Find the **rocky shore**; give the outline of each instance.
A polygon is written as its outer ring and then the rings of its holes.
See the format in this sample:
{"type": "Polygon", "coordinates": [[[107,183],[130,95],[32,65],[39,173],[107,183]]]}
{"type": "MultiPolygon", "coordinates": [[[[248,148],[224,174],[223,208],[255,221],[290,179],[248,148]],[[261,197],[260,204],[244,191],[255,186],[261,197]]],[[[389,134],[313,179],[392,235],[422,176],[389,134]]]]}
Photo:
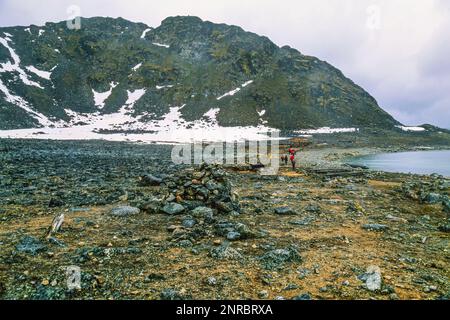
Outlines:
{"type": "Polygon", "coordinates": [[[170,158],[172,146],[146,145],[93,141],[77,142],[0,140],[0,299],[353,299],[448,299],[450,295],[450,257],[449,252],[450,180],[438,175],[424,176],[376,172],[345,166],[346,157],[378,152],[370,148],[307,148],[299,154],[299,169],[294,172],[288,167],[282,167],[277,176],[265,176],[242,167],[208,165],[196,166],[174,165],[170,158]],[[80,271],[80,288],[68,288],[67,267],[77,267],[80,271]],[[55,221],[62,223],[55,228],[50,228],[55,221]]]}

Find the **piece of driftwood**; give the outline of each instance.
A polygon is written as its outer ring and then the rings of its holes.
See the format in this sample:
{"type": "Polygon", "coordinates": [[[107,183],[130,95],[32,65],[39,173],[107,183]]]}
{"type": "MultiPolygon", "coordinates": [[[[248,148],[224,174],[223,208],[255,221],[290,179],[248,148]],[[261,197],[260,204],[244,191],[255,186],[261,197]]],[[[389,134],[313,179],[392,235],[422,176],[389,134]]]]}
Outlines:
{"type": "Polygon", "coordinates": [[[54,217],[54,218],[47,234],[47,238],[49,238],[53,236],[53,234],[58,233],[61,228],[64,221],[65,215],[63,214],[61,214],[54,217]]]}

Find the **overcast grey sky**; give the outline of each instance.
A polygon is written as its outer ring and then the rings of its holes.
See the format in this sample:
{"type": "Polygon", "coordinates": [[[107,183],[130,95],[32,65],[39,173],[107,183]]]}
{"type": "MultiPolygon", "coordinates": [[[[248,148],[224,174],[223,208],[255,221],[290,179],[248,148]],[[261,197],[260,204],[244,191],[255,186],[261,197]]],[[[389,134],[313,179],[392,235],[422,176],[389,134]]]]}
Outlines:
{"type": "Polygon", "coordinates": [[[58,21],[68,19],[67,7],[77,4],[83,17],[102,16],[121,17],[134,21],[143,22],[156,28],[166,16],[181,15],[194,15],[213,22],[239,25],[246,30],[267,36],[278,45],[290,45],[305,54],[312,55],[327,61],[342,70],[344,74],[363,87],[376,98],[381,106],[399,120],[408,125],[428,123],[450,128],[450,1],[446,0],[231,0],[167,0],[161,1],[133,0],[0,0],[0,26],[7,26],[36,24],[41,25],[48,21],[58,21]]]}

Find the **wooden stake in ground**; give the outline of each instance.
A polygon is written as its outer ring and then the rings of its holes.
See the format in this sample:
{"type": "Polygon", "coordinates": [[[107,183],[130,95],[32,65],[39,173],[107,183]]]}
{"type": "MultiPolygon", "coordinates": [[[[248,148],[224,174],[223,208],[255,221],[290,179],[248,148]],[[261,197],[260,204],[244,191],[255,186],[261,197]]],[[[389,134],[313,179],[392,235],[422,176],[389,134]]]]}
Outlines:
{"type": "Polygon", "coordinates": [[[58,232],[60,229],[64,221],[65,216],[64,214],[60,214],[60,215],[55,216],[52,222],[51,228],[50,226],[47,236],[47,239],[53,236],[53,234],[58,232]]]}

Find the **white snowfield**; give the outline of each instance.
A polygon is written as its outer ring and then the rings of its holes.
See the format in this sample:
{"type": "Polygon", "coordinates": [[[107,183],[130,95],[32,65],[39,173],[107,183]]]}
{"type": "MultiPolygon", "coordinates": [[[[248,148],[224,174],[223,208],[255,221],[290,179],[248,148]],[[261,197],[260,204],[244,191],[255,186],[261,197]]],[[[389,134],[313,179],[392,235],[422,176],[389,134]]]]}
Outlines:
{"type": "Polygon", "coordinates": [[[319,134],[324,134],[343,133],[351,133],[358,132],[360,128],[336,128],[325,127],[316,129],[298,130],[294,132],[296,133],[308,135],[319,134]]]}
{"type": "Polygon", "coordinates": [[[105,102],[109,97],[111,95],[112,91],[118,84],[119,83],[111,82],[110,84],[110,88],[108,91],[100,93],[93,90],[92,91],[94,95],[94,101],[96,106],[100,109],[104,108],[105,104],[105,102]]]}
{"type": "Polygon", "coordinates": [[[155,120],[145,123],[138,122],[140,117],[134,118],[127,114],[126,108],[122,108],[119,112],[107,115],[92,114],[88,115],[83,115],[67,110],[68,114],[73,117],[72,123],[81,122],[90,123],[86,125],[57,128],[46,128],[11,130],[0,131],[0,138],[17,138],[63,140],[93,140],[124,141],[148,143],[162,143],[177,144],[197,142],[202,141],[213,142],[250,140],[257,141],[272,139],[270,133],[279,131],[262,125],[257,127],[222,127],[217,124],[216,116],[220,109],[212,109],[205,113],[202,120],[191,122],[185,121],[181,116],[182,107],[170,107],[170,111],[159,120],[155,120]],[[98,131],[102,129],[107,130],[122,129],[131,130],[135,129],[144,130],[149,133],[121,133],[103,134],[98,131]]]}
{"type": "Polygon", "coordinates": [[[241,88],[245,88],[246,87],[252,83],[253,83],[253,80],[250,80],[241,85],[242,86],[237,88],[233,90],[232,90],[217,98],[217,100],[220,100],[228,96],[233,96],[241,90],[241,88]]]}
{"type": "Polygon", "coordinates": [[[131,69],[134,71],[137,71],[142,65],[142,63],[140,63],[131,69]]]}
{"type": "Polygon", "coordinates": [[[166,48],[170,48],[170,45],[158,43],[159,42],[154,42],[153,45],[166,48]]]}
{"type": "Polygon", "coordinates": [[[426,129],[422,127],[406,126],[396,126],[399,128],[404,131],[411,132],[421,132],[426,131],[426,129]]]}
{"type": "Polygon", "coordinates": [[[145,30],[144,30],[140,38],[143,39],[145,39],[147,33],[151,31],[152,29],[153,28],[149,28],[145,30]]]}
{"type": "Polygon", "coordinates": [[[127,106],[134,106],[135,103],[146,93],[146,89],[137,89],[139,90],[131,91],[127,90],[128,96],[126,103],[127,106]]]}
{"type": "Polygon", "coordinates": [[[26,69],[31,72],[37,75],[42,78],[47,80],[51,80],[51,76],[52,72],[49,72],[40,70],[33,66],[27,66],[26,69]]]}
{"type": "Polygon", "coordinates": [[[13,64],[9,61],[5,63],[0,63],[0,73],[7,72],[14,72],[18,73],[20,78],[25,85],[34,86],[39,88],[44,89],[40,84],[29,79],[29,75],[20,67],[20,62],[21,62],[20,58],[9,44],[12,40],[8,37],[4,38],[0,37],[0,43],[8,50],[13,61],[13,64]]]}
{"type": "Polygon", "coordinates": [[[166,89],[167,88],[171,88],[175,86],[173,85],[165,85],[161,86],[157,85],[156,88],[158,90],[166,89]]]}
{"type": "Polygon", "coordinates": [[[4,85],[1,79],[0,80],[0,92],[2,92],[5,96],[5,100],[10,103],[24,110],[38,121],[40,125],[47,126],[54,124],[44,115],[38,112],[33,110],[29,105],[27,101],[26,101],[21,97],[15,95],[10,92],[8,88],[4,85]]]}

